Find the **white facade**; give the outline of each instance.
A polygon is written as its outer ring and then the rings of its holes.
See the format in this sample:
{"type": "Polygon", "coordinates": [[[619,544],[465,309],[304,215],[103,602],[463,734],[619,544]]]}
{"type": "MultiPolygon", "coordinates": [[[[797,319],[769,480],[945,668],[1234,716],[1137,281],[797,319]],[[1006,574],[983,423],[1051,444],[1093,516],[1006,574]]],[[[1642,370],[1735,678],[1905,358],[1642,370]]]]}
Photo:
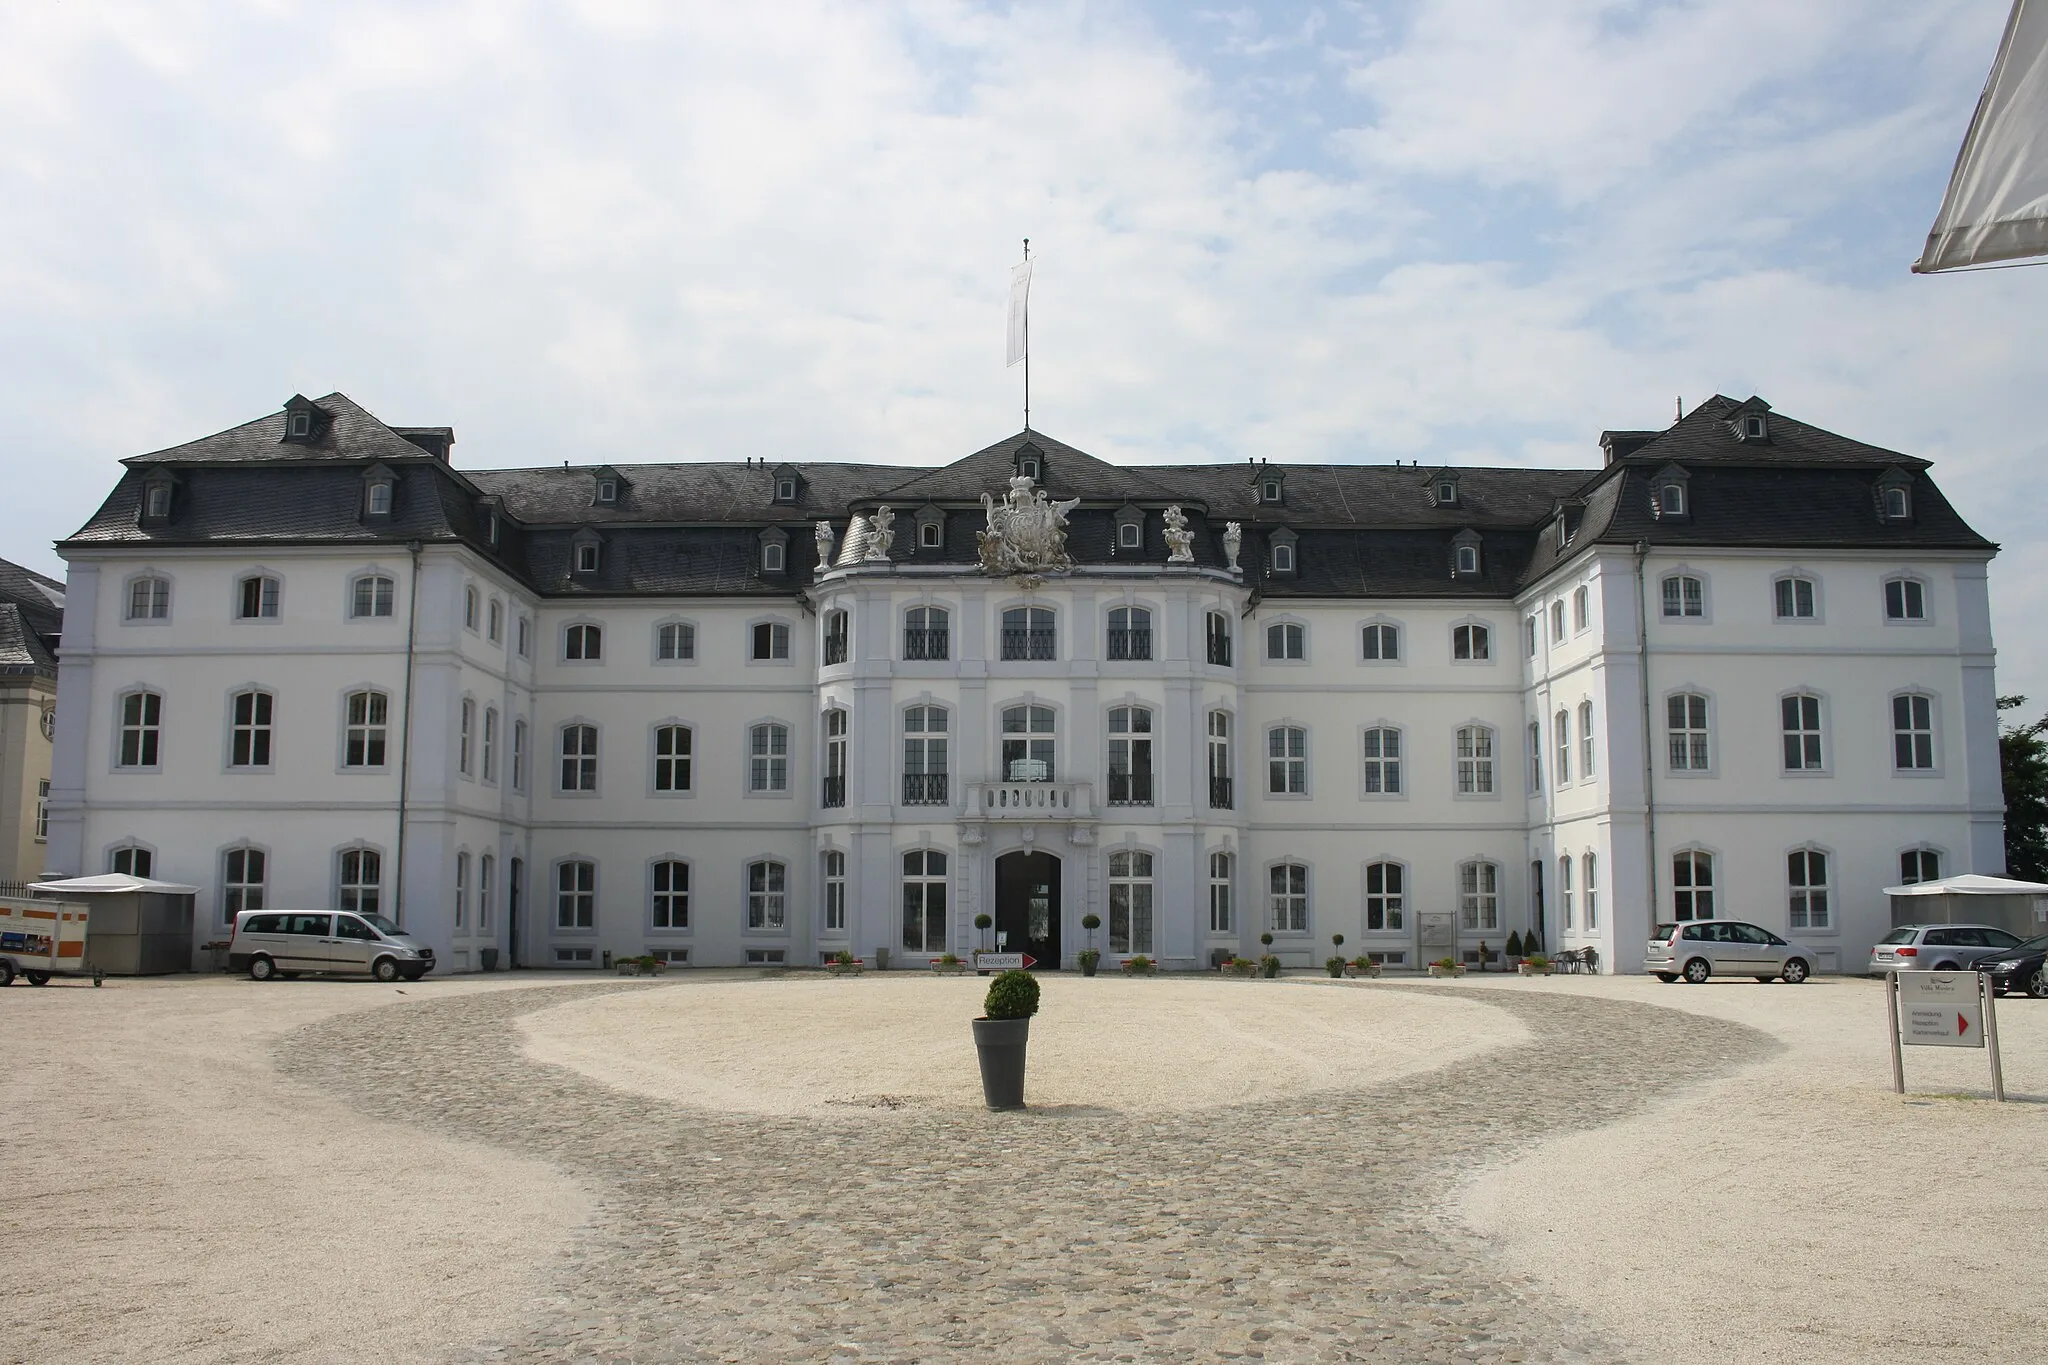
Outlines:
{"type": "Polygon", "coordinates": [[[1369,951],[1409,965],[1539,927],[1549,949],[1594,946],[1607,969],[1638,970],[1650,924],[1674,917],[1674,858],[1710,858],[1712,908],[1820,946],[1823,969],[1856,968],[1890,922],[1884,896],[1907,853],[1935,854],[1939,875],[2004,868],[1985,553],[1652,549],[1596,546],[1507,600],[1258,598],[1241,573],[1165,563],[1090,565],[1030,585],[951,567],[887,561],[834,569],[789,596],[543,597],[465,546],[72,546],[48,850],[52,872],[96,873],[145,851],[151,875],[200,886],[200,940],[222,937],[237,877],[272,907],[330,907],[374,852],[376,904],[430,941],[449,967],[572,965],[659,950],[695,964],[810,963],[839,948],[900,964],[979,945],[974,915],[994,910],[997,858],[1029,849],[1060,859],[1056,936],[1064,966],[1088,941],[1081,916],[1101,915],[1094,946],[1194,968],[1220,949],[1256,956],[1262,931],[1290,966],[1369,951]],[[1018,706],[1050,714],[1050,782],[1006,782],[1002,713],[1018,706]],[[1004,660],[1001,614],[1020,605],[1052,611],[1053,659],[1004,660]],[[907,611],[946,610],[946,658],[906,658],[907,611]],[[1111,658],[1112,611],[1150,612],[1149,660],[1111,658]],[[944,780],[906,788],[906,740],[944,735],[944,780]],[[1112,783],[1112,745],[1150,739],[1150,790],[1112,783]],[[351,696],[385,697],[382,762],[350,727],[351,696]],[[1786,766],[1785,698],[1812,698],[1819,729],[1792,735],[1801,766],[1786,766]],[[358,615],[357,582],[389,579],[389,615],[358,615]],[[274,579],[273,613],[242,616],[249,577],[274,579]],[[1778,616],[1776,583],[1797,576],[1812,613],[1778,616]],[[756,626],[787,627],[786,658],[755,659],[756,626]],[[1916,615],[1887,616],[1890,580],[1918,584],[1916,615]],[[159,696],[150,751],[125,698],[159,696]],[[140,577],[167,582],[165,610],[133,611],[140,577]],[[691,627],[691,658],[662,658],[661,627],[691,627]],[[1209,662],[1209,614],[1228,623],[1230,662],[1209,662]],[[846,661],[823,662],[834,612],[846,612],[846,661]],[[1211,786],[1212,725],[1227,750],[1228,794],[1211,786]],[[1457,658],[1456,630],[1485,628],[1485,658],[1457,658]],[[1397,658],[1368,657],[1367,628],[1391,626],[1397,658]],[[598,658],[571,658],[571,629],[595,626],[598,658]],[[1687,699],[1674,758],[1673,696],[1704,699],[1703,734],[1687,699]],[[1666,616],[1665,578],[1698,582],[1666,616]],[[906,895],[932,914],[906,942],[906,895]],[[270,696],[266,729],[249,693],[270,696]]]}

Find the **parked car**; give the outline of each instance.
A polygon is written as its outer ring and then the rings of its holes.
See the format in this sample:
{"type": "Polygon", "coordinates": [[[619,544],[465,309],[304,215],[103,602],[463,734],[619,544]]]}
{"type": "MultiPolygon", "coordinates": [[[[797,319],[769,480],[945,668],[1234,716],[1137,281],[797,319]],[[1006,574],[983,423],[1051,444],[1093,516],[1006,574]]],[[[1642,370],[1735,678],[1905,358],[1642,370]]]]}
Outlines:
{"type": "Polygon", "coordinates": [[[2016,935],[1995,926],[1976,924],[1936,924],[1897,926],[1871,948],[1869,974],[1878,975],[1897,970],[1963,970],[1988,952],[2015,947],[2021,941],[2016,935]]]}
{"type": "Polygon", "coordinates": [[[1995,951],[1979,959],[1973,964],[1976,970],[1989,974],[1995,993],[2023,990],[2035,999],[2048,999],[2048,934],[2020,942],[2011,951],[1995,951]]]}
{"type": "Polygon", "coordinates": [[[1735,920],[1715,919],[1657,925],[1646,956],[1646,969],[1668,984],[1682,977],[1695,985],[1716,974],[1753,976],[1760,982],[1780,977],[1793,985],[1807,980],[1820,956],[1813,948],[1787,940],[1757,925],[1735,920]]]}
{"type": "Polygon", "coordinates": [[[239,911],[227,954],[230,971],[246,971],[253,980],[264,981],[280,975],[288,980],[305,973],[367,974],[380,981],[418,980],[436,965],[433,948],[407,935],[399,925],[374,913],[287,911],[239,911]]]}

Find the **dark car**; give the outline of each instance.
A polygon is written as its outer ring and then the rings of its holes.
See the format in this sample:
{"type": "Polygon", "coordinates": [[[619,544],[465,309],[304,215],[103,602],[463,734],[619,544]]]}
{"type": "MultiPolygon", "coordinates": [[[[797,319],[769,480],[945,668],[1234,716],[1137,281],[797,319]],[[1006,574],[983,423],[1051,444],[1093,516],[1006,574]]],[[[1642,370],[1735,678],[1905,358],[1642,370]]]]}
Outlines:
{"type": "Polygon", "coordinates": [[[1989,975],[1995,992],[2024,991],[2035,999],[2048,999],[2048,934],[2023,941],[2013,949],[1993,952],[1978,958],[1974,965],[1976,970],[1989,975]]]}

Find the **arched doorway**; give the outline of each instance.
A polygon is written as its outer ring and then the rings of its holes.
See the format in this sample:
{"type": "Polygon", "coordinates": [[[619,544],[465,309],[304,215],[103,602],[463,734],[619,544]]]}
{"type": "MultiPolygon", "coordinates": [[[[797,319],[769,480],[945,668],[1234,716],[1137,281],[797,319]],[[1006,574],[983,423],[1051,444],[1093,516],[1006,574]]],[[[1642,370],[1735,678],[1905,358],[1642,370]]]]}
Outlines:
{"type": "Polygon", "coordinates": [[[1060,936],[1061,909],[1060,888],[1061,862],[1054,855],[1039,851],[1016,851],[1000,856],[995,863],[996,878],[994,924],[1010,951],[1028,952],[1046,970],[1058,970],[1061,959],[1060,936]]]}

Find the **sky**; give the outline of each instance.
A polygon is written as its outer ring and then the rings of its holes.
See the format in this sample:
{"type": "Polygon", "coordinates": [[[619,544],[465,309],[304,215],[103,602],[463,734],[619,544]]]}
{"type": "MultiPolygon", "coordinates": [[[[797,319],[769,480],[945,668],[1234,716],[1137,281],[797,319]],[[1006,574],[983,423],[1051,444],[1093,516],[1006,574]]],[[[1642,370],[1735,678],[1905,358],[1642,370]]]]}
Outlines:
{"type": "Polygon", "coordinates": [[[1991,570],[2001,687],[2048,711],[2048,482],[2041,477],[2048,269],[1910,276],[2001,33],[2008,0],[1414,0],[1320,4],[968,3],[962,0],[692,4],[674,0],[350,0],[11,0],[0,22],[0,556],[61,574],[51,543],[84,522],[132,455],[193,439],[338,388],[391,424],[454,426],[458,467],[744,458],[944,463],[1021,426],[1021,373],[1002,364],[1008,269],[1032,239],[1032,426],[1115,462],[1247,460],[1598,466],[1601,430],[1666,425],[1677,402],[1758,393],[1787,415],[1934,461],[1934,476],[1972,525],[2005,547],[1991,570]]]}

